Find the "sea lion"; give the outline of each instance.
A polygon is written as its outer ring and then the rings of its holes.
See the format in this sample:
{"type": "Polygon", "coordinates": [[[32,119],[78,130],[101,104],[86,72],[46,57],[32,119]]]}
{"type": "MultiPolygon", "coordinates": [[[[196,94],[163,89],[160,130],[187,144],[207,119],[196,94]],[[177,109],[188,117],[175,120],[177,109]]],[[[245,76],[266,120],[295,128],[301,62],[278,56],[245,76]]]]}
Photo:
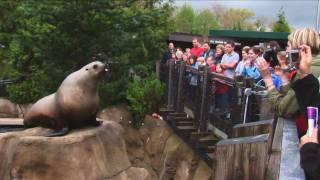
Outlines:
{"type": "Polygon", "coordinates": [[[99,61],[95,61],[86,65],[79,70],[72,73],[65,78],[56,92],[41,99],[36,102],[26,114],[23,122],[26,127],[31,127],[40,126],[58,130],[48,136],[50,137],[55,136],[61,136],[67,134],[70,128],[74,128],[86,125],[97,125],[101,124],[96,119],[96,114],[98,110],[99,103],[98,84],[103,78],[107,70],[105,64],[99,61]]]}

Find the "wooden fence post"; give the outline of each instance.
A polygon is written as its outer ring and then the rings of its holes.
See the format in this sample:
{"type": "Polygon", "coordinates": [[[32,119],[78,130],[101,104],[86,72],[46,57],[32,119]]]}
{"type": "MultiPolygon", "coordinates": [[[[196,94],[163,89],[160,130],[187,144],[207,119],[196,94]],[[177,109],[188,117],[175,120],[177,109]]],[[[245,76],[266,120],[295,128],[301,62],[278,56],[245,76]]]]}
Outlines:
{"type": "Polygon", "coordinates": [[[248,137],[223,140],[217,143],[216,154],[217,159],[215,167],[215,180],[229,180],[233,179],[250,180],[263,180],[265,176],[266,169],[269,156],[268,152],[267,143],[269,136],[270,135],[266,134],[261,135],[248,137]]]}
{"type": "Polygon", "coordinates": [[[203,79],[203,70],[204,66],[198,66],[197,79],[197,84],[196,89],[195,96],[191,98],[194,98],[195,110],[194,109],[195,120],[195,124],[198,130],[199,130],[200,124],[200,115],[201,111],[199,107],[201,106],[201,87],[202,83],[201,82],[203,79]]]}
{"type": "Polygon", "coordinates": [[[184,81],[185,69],[186,65],[184,61],[182,61],[180,62],[179,71],[178,87],[177,98],[176,110],[179,114],[180,113],[184,112],[184,97],[183,99],[184,91],[183,85],[184,81]]]}
{"type": "Polygon", "coordinates": [[[207,130],[208,110],[209,112],[208,103],[208,89],[209,71],[209,67],[205,66],[207,67],[204,67],[203,76],[203,78],[201,90],[201,102],[200,106],[199,123],[199,131],[202,132],[206,132],[207,130]]]}
{"type": "Polygon", "coordinates": [[[174,60],[170,60],[169,63],[169,68],[168,85],[168,93],[167,108],[169,109],[173,109],[174,107],[174,99],[173,94],[174,96],[173,80],[174,67],[175,63],[174,65],[174,60]]]}
{"type": "Polygon", "coordinates": [[[269,134],[268,145],[269,152],[271,152],[274,128],[274,122],[276,122],[272,119],[273,120],[266,120],[254,122],[252,122],[244,124],[239,124],[235,125],[232,129],[232,137],[235,138],[250,136],[255,136],[263,134],[269,134]]]}

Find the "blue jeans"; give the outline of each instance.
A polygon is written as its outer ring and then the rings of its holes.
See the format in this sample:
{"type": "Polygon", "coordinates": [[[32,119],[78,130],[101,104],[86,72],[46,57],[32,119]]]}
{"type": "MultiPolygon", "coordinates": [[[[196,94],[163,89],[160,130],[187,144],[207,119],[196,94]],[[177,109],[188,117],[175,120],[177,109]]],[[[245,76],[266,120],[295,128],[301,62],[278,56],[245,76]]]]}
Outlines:
{"type": "Polygon", "coordinates": [[[216,94],[215,96],[216,100],[215,98],[216,102],[216,108],[222,109],[220,110],[223,111],[228,111],[229,107],[229,103],[228,94],[227,92],[223,94],[216,94]]]}

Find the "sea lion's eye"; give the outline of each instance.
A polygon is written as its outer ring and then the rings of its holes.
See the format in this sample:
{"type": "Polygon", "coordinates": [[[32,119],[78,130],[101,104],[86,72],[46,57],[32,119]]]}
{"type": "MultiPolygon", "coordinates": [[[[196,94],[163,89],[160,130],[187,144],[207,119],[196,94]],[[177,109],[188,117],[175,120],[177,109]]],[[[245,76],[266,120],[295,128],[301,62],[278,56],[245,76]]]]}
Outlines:
{"type": "Polygon", "coordinates": [[[93,69],[96,69],[98,67],[96,63],[93,67],[93,69]]]}

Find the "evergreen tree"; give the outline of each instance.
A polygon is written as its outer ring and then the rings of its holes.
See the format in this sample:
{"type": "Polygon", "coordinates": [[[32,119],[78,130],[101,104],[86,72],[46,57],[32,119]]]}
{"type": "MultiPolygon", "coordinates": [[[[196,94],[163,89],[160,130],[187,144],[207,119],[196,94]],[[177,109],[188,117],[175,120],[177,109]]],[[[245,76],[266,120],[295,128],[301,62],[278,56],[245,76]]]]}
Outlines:
{"type": "Polygon", "coordinates": [[[272,27],[273,32],[286,32],[290,33],[290,27],[287,21],[286,22],[285,13],[282,8],[281,8],[278,13],[278,20],[274,23],[273,28],[272,27]]]}

